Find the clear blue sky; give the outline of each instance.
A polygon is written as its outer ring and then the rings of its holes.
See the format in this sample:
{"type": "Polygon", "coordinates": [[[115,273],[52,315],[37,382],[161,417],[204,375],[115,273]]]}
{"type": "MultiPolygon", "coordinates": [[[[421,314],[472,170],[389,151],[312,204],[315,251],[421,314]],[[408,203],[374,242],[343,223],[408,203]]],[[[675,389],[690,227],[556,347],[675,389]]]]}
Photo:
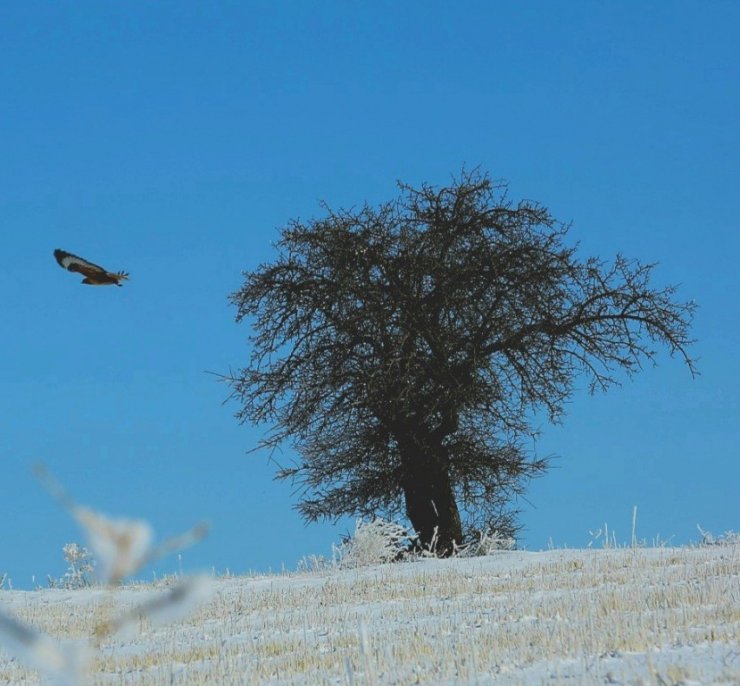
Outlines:
{"type": "MultiPolygon", "coordinates": [[[[214,525],[210,538],[183,554],[183,567],[238,571],[292,568],[303,554],[325,554],[351,524],[305,526],[295,511],[290,485],[274,483],[266,454],[244,455],[257,442],[260,430],[236,424],[226,388],[209,375],[246,364],[248,327],[236,325],[226,296],[242,284],[241,273],[270,258],[279,229],[291,218],[318,216],[320,199],[338,207],[393,198],[396,181],[445,183],[466,164],[510,180],[511,197],[537,199],[571,227],[584,253],[610,258],[617,252],[659,264],[655,284],[681,283],[680,296],[700,303],[695,329],[701,377],[693,380],[680,362],[661,355],[659,366],[605,395],[576,394],[561,427],[544,426],[537,453],[561,456],[519,503],[525,547],[585,546],[604,521],[627,541],[633,504],[638,508],[638,537],[696,541],[696,523],[716,533],[740,527],[740,310],[739,306],[740,128],[740,4],[733,2],[249,2],[10,2],[0,3],[0,221],[5,256],[0,274],[2,309],[0,329],[0,568],[21,588],[65,572],[60,547],[81,535],[35,481],[29,465],[41,459],[80,501],[112,514],[148,518],[161,536],[176,534],[204,517],[214,525]],[[89,288],[57,266],[51,254],[57,246],[132,276],[124,288],[89,288]]],[[[172,571],[177,561],[158,562],[157,573],[172,571]]]]}

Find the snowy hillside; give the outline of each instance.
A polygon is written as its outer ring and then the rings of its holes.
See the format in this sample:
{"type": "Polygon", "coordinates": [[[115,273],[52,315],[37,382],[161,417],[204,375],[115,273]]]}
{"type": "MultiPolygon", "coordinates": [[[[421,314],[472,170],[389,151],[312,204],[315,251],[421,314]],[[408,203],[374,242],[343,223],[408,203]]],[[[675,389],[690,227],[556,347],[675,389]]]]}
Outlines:
{"type": "MultiPolygon", "coordinates": [[[[706,547],[532,552],[502,551],[483,558],[419,561],[347,570],[214,580],[211,599],[185,621],[156,628],[142,619],[132,634],[105,641],[93,659],[92,684],[740,684],[740,545],[706,547]]],[[[110,592],[102,590],[0,591],[0,609],[56,637],[83,639],[95,625],[155,592],[151,586],[130,586],[110,592]]],[[[0,684],[39,683],[37,674],[26,670],[5,652],[0,652],[0,684]]]]}

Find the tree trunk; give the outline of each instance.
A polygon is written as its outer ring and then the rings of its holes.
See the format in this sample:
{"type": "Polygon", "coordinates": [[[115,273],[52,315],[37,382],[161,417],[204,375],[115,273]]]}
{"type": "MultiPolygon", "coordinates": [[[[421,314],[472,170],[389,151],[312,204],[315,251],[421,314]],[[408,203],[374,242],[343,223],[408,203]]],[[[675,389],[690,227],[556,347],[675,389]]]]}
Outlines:
{"type": "Polygon", "coordinates": [[[419,538],[420,544],[426,549],[432,549],[437,555],[448,556],[454,551],[453,543],[462,544],[462,529],[459,511],[457,507],[446,461],[434,455],[434,451],[426,450],[402,450],[401,454],[404,474],[401,484],[404,492],[407,515],[419,538]]]}

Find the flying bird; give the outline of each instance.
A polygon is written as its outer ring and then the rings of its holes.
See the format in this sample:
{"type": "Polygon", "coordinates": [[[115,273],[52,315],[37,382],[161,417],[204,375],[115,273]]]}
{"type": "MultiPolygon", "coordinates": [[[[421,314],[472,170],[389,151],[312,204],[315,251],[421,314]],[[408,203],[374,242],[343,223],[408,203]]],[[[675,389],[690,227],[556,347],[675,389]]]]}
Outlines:
{"type": "Polygon", "coordinates": [[[86,260],[68,252],[58,249],[54,250],[54,256],[61,267],[71,272],[76,272],[81,274],[86,277],[82,281],[83,284],[92,285],[113,285],[122,286],[122,281],[128,279],[129,274],[123,271],[115,272],[109,272],[103,268],[86,260]]]}

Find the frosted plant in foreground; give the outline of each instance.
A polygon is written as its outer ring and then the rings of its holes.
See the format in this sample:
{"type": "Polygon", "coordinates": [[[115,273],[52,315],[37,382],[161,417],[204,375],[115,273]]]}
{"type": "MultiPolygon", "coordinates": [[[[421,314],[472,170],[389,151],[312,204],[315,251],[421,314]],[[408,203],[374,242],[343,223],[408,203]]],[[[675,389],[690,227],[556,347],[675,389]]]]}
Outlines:
{"type": "Polygon", "coordinates": [[[117,583],[152,562],[170,553],[191,545],[204,537],[208,531],[208,525],[202,522],[183,534],[166,540],[158,545],[153,545],[153,530],[147,521],[122,518],[113,519],[95,510],[80,505],[70,498],[64,489],[46,470],[41,464],[33,468],[37,476],[50,493],[84,529],[98,566],[98,575],[103,583],[117,583]]]}
{"type": "MultiPolygon", "coordinates": [[[[92,647],[99,648],[103,640],[123,631],[138,628],[142,617],[156,625],[177,621],[187,616],[210,595],[211,585],[209,578],[200,576],[180,580],[176,585],[117,617],[100,622],[94,627],[90,641],[59,641],[20,621],[7,613],[0,611],[0,645],[28,666],[41,672],[56,686],[78,686],[85,683],[93,657],[92,647]]],[[[76,504],[41,465],[34,470],[49,491],[84,529],[97,559],[101,580],[106,583],[118,583],[152,561],[168,553],[194,543],[207,535],[207,525],[200,524],[184,534],[167,540],[157,546],[152,545],[153,533],[150,525],[143,520],[111,519],[91,509],[76,504]]],[[[70,543],[63,549],[73,572],[74,581],[79,582],[92,567],[83,563],[89,556],[86,549],[70,543]]]]}

